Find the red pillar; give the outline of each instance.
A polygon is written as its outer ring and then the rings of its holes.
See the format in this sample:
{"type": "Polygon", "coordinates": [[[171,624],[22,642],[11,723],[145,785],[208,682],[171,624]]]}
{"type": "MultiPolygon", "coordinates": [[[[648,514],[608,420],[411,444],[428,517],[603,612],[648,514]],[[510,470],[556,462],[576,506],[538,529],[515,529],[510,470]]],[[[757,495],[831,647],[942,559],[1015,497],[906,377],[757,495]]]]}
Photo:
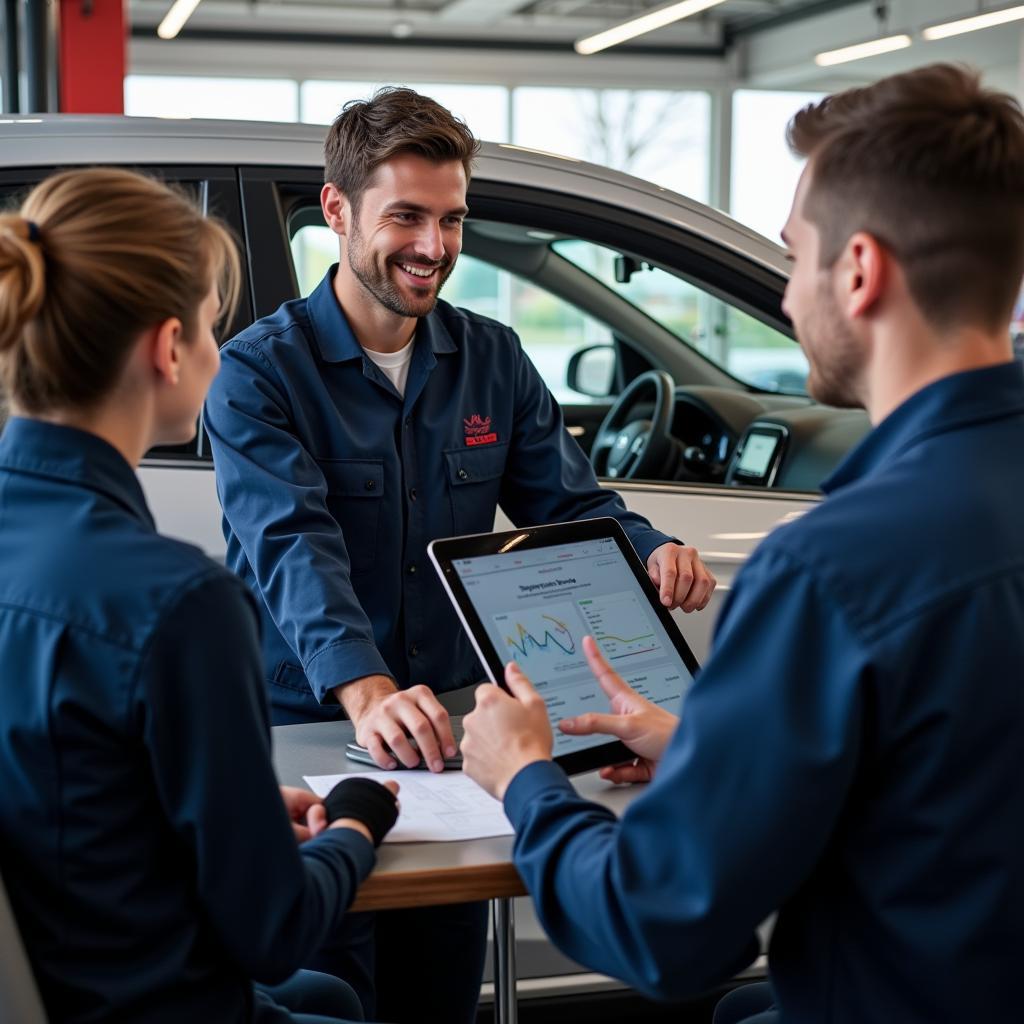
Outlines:
{"type": "Polygon", "coordinates": [[[122,114],[124,110],[123,92],[126,62],[126,21],[123,0],[60,0],[59,53],[60,111],[69,113],[122,114]]]}

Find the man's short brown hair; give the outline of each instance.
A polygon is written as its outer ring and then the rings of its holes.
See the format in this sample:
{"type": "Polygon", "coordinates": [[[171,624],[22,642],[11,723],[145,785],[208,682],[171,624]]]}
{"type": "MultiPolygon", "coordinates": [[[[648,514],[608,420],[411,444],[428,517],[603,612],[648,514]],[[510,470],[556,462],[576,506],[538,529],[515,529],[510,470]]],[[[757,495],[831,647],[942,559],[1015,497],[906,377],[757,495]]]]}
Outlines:
{"type": "Polygon", "coordinates": [[[368,100],[356,100],[346,103],[329,130],[325,144],[325,181],[335,185],[357,211],[363,191],[368,187],[377,167],[399,154],[413,153],[435,163],[460,160],[469,181],[473,160],[479,151],[479,143],[464,122],[434,100],[407,88],[383,87],[368,100]]]}
{"type": "Polygon", "coordinates": [[[971,325],[996,330],[1009,319],[1024,276],[1024,114],[1015,97],[983,88],[978,72],[948,64],[936,64],[887,78],[867,87],[845,91],[803,108],[791,121],[787,135],[794,153],[809,158],[811,178],[802,213],[819,229],[822,267],[832,267],[853,233],[864,230],[890,251],[905,272],[911,293],[926,320],[940,330],[971,325]]]}

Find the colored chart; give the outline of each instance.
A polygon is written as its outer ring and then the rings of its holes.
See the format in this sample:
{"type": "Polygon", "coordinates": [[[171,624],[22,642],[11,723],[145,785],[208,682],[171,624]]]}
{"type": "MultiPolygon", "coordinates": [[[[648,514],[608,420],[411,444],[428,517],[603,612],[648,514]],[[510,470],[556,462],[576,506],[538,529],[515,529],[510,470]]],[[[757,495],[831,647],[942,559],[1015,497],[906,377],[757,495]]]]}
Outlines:
{"type": "Polygon", "coordinates": [[[584,617],[592,634],[606,657],[612,662],[628,658],[660,651],[662,647],[652,627],[649,615],[643,608],[634,593],[622,592],[596,598],[580,600],[578,606],[584,617]]]}
{"type": "Polygon", "coordinates": [[[553,674],[578,668],[582,661],[582,652],[578,645],[579,619],[572,606],[555,604],[536,609],[522,610],[493,616],[493,620],[502,637],[506,656],[522,665],[525,670],[540,677],[549,677],[553,674]]]}

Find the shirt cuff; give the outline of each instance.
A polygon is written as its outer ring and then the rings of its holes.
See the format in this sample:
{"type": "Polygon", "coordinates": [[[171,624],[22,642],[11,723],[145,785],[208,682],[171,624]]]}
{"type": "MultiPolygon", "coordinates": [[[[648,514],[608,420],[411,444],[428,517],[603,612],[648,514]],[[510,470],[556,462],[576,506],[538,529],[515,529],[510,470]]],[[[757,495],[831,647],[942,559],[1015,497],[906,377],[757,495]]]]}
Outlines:
{"type": "Polygon", "coordinates": [[[376,852],[372,842],[356,829],[340,827],[325,829],[317,836],[310,840],[300,848],[312,851],[322,848],[324,844],[343,849],[353,861],[360,881],[364,880],[372,871],[376,863],[376,852]]]}
{"type": "Polygon", "coordinates": [[[563,770],[552,761],[540,760],[527,765],[516,774],[506,789],[503,803],[505,813],[513,827],[518,831],[523,819],[536,797],[541,791],[549,789],[562,789],[575,796],[575,791],[563,770]]]}
{"type": "Polygon", "coordinates": [[[332,688],[372,675],[382,675],[395,678],[380,653],[372,642],[364,639],[338,640],[317,651],[305,666],[305,674],[315,696],[320,703],[334,700],[332,688]]]}
{"type": "Polygon", "coordinates": [[[677,538],[663,534],[658,531],[652,529],[646,530],[634,537],[630,538],[633,545],[645,566],[651,554],[659,547],[667,543],[674,543],[682,546],[683,542],[677,538]]]}

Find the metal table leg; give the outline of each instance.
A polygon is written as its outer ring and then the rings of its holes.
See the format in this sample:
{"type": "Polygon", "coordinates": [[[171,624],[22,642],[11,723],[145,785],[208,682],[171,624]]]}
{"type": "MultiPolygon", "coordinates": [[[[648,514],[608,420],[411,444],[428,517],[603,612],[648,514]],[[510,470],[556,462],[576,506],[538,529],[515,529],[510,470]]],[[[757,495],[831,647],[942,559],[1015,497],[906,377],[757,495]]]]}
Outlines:
{"type": "Polygon", "coordinates": [[[514,911],[514,904],[511,898],[492,899],[493,921],[493,933],[495,950],[494,965],[494,990],[495,1024],[517,1024],[518,1017],[517,1006],[514,911]]]}

